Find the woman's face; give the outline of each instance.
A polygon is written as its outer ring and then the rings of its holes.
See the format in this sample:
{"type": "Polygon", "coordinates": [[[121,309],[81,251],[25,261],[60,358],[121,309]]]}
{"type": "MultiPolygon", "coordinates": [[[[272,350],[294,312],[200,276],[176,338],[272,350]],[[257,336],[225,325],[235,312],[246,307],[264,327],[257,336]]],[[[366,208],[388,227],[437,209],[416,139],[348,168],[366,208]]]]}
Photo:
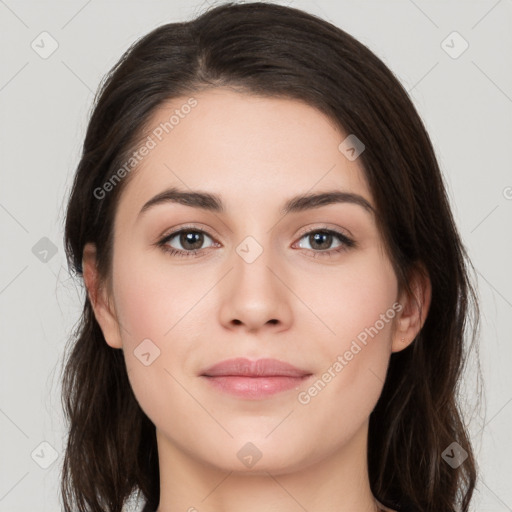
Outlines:
{"type": "Polygon", "coordinates": [[[395,331],[400,309],[396,277],[377,228],[373,201],[357,154],[338,148],[348,134],[340,133],[321,112],[296,100],[255,97],[221,88],[174,100],[157,110],[138,152],[139,163],[121,196],[115,220],[112,285],[112,318],[99,317],[108,344],[123,350],[130,382],[139,404],[157,428],[159,448],[190,455],[196,459],[227,470],[244,470],[244,466],[278,473],[305,466],[344,450],[364,429],[382,390],[391,352],[402,348],[395,331]],[[293,365],[309,376],[302,378],[215,378],[204,376],[208,367],[231,358],[273,358],[293,365]],[[222,207],[211,200],[163,200],[147,203],[170,189],[188,194],[195,193],[214,195],[222,207]],[[285,214],[283,210],[295,197],[342,191],[337,202],[294,201],[285,214]],[[292,386],[278,392],[273,387],[284,383],[292,386]],[[248,455],[262,458],[249,464],[248,455]],[[257,391],[246,391],[251,383],[257,391]]]}

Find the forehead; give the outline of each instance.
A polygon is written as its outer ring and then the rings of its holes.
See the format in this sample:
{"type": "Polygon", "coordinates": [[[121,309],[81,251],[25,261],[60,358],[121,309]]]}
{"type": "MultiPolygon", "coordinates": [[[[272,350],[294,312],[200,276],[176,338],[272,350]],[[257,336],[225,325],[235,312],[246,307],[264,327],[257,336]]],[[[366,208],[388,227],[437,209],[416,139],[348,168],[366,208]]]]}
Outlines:
{"type": "Polygon", "coordinates": [[[371,200],[362,167],[357,160],[348,160],[338,147],[347,136],[330,119],[317,109],[298,100],[285,98],[267,98],[219,88],[173,99],[163,104],[152,115],[141,143],[137,147],[148,147],[135,168],[120,201],[119,210],[140,208],[144,201],[171,186],[209,191],[224,196],[226,204],[270,206],[274,202],[282,203],[282,198],[300,193],[313,192],[317,189],[342,189],[363,195],[371,200]]]}

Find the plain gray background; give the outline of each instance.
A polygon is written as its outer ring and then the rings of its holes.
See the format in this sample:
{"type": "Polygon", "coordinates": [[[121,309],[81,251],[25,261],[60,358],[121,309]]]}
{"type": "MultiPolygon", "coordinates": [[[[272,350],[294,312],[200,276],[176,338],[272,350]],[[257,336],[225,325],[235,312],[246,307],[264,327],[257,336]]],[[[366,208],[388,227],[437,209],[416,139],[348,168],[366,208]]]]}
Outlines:
{"type": "MultiPolygon", "coordinates": [[[[66,431],[61,411],[59,374],[64,345],[80,313],[84,292],[68,274],[61,240],[65,201],[78,159],[91,103],[100,80],[133,41],[163,23],[188,20],[208,8],[207,2],[82,0],[78,1],[42,1],[0,0],[0,34],[2,51],[0,73],[0,127],[1,161],[0,213],[1,245],[0,292],[2,351],[0,359],[0,512],[56,512],[60,510],[58,487],[66,431]]],[[[475,412],[476,375],[472,358],[461,389],[481,473],[472,510],[486,512],[512,512],[512,442],[510,434],[512,423],[512,342],[511,337],[512,281],[509,269],[512,251],[512,177],[510,151],[512,144],[512,0],[459,1],[297,1],[285,3],[321,16],[354,36],[377,54],[404,84],[427,127],[444,174],[457,224],[475,267],[482,310],[480,356],[486,395],[480,412],[475,412]]]]}

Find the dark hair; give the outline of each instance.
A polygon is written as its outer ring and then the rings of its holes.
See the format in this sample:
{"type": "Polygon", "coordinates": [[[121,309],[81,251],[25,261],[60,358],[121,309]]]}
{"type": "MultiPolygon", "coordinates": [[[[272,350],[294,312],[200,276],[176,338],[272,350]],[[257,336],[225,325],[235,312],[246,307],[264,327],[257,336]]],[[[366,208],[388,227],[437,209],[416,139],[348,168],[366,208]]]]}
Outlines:
{"type": "MultiPolygon", "coordinates": [[[[119,170],[147,131],[149,119],[162,102],[209,88],[223,86],[251,94],[302,100],[328,116],[343,132],[356,135],[366,147],[359,157],[377,209],[377,220],[401,289],[407,289],[411,270],[422,268],[431,280],[433,298],[423,327],[410,347],[391,355],[387,376],[380,398],[370,417],[368,447],[369,478],[373,494],[384,504],[401,503],[404,496],[422,512],[468,511],[476,480],[476,463],[458,400],[459,384],[467,359],[465,340],[469,339],[473,348],[478,328],[478,302],[467,271],[472,267],[454,223],[441,174],[429,136],[405,89],[381,60],[365,46],[338,27],[298,9],[260,2],[218,5],[189,22],[164,24],[133,44],[106,77],[96,98],[69,200],[65,228],[65,244],[69,268],[81,277],[83,249],[89,241],[96,245],[100,276],[107,281],[111,273],[113,221],[119,197],[132,174],[128,174],[100,200],[95,193],[119,170]],[[455,441],[468,453],[465,461],[454,469],[442,459],[442,453],[455,441]]],[[[155,427],[139,406],[129,382],[122,352],[107,345],[86,295],[82,316],[73,335],[73,342],[63,375],[63,403],[70,426],[63,466],[61,488],[65,509],[119,512],[133,492],[142,493],[148,505],[156,509],[160,499],[158,458],[155,427]]]]}

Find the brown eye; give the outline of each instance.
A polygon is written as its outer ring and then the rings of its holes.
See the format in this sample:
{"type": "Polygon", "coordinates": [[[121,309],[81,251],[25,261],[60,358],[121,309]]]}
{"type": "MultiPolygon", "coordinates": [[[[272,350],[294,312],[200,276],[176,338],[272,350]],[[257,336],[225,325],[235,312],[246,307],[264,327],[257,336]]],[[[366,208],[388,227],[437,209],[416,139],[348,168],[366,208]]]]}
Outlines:
{"type": "Polygon", "coordinates": [[[308,235],[308,240],[312,249],[317,249],[322,250],[329,249],[332,244],[333,240],[333,235],[329,233],[325,232],[316,232],[316,233],[308,235]]]}
{"type": "Polygon", "coordinates": [[[168,235],[158,243],[166,251],[172,254],[177,254],[186,256],[195,254],[197,252],[205,248],[203,245],[206,239],[213,239],[203,231],[196,229],[183,229],[168,235]]]}
{"type": "Polygon", "coordinates": [[[194,231],[182,231],[179,235],[178,239],[183,248],[186,249],[195,250],[200,248],[204,242],[204,235],[202,232],[194,231]]]}
{"type": "Polygon", "coordinates": [[[341,233],[331,230],[314,230],[316,231],[311,231],[302,236],[301,240],[306,239],[310,247],[305,247],[301,245],[301,247],[312,250],[316,252],[328,252],[326,253],[338,252],[354,246],[355,245],[354,241],[350,239],[341,233]],[[339,243],[333,248],[332,244],[336,241],[339,243]]]}

